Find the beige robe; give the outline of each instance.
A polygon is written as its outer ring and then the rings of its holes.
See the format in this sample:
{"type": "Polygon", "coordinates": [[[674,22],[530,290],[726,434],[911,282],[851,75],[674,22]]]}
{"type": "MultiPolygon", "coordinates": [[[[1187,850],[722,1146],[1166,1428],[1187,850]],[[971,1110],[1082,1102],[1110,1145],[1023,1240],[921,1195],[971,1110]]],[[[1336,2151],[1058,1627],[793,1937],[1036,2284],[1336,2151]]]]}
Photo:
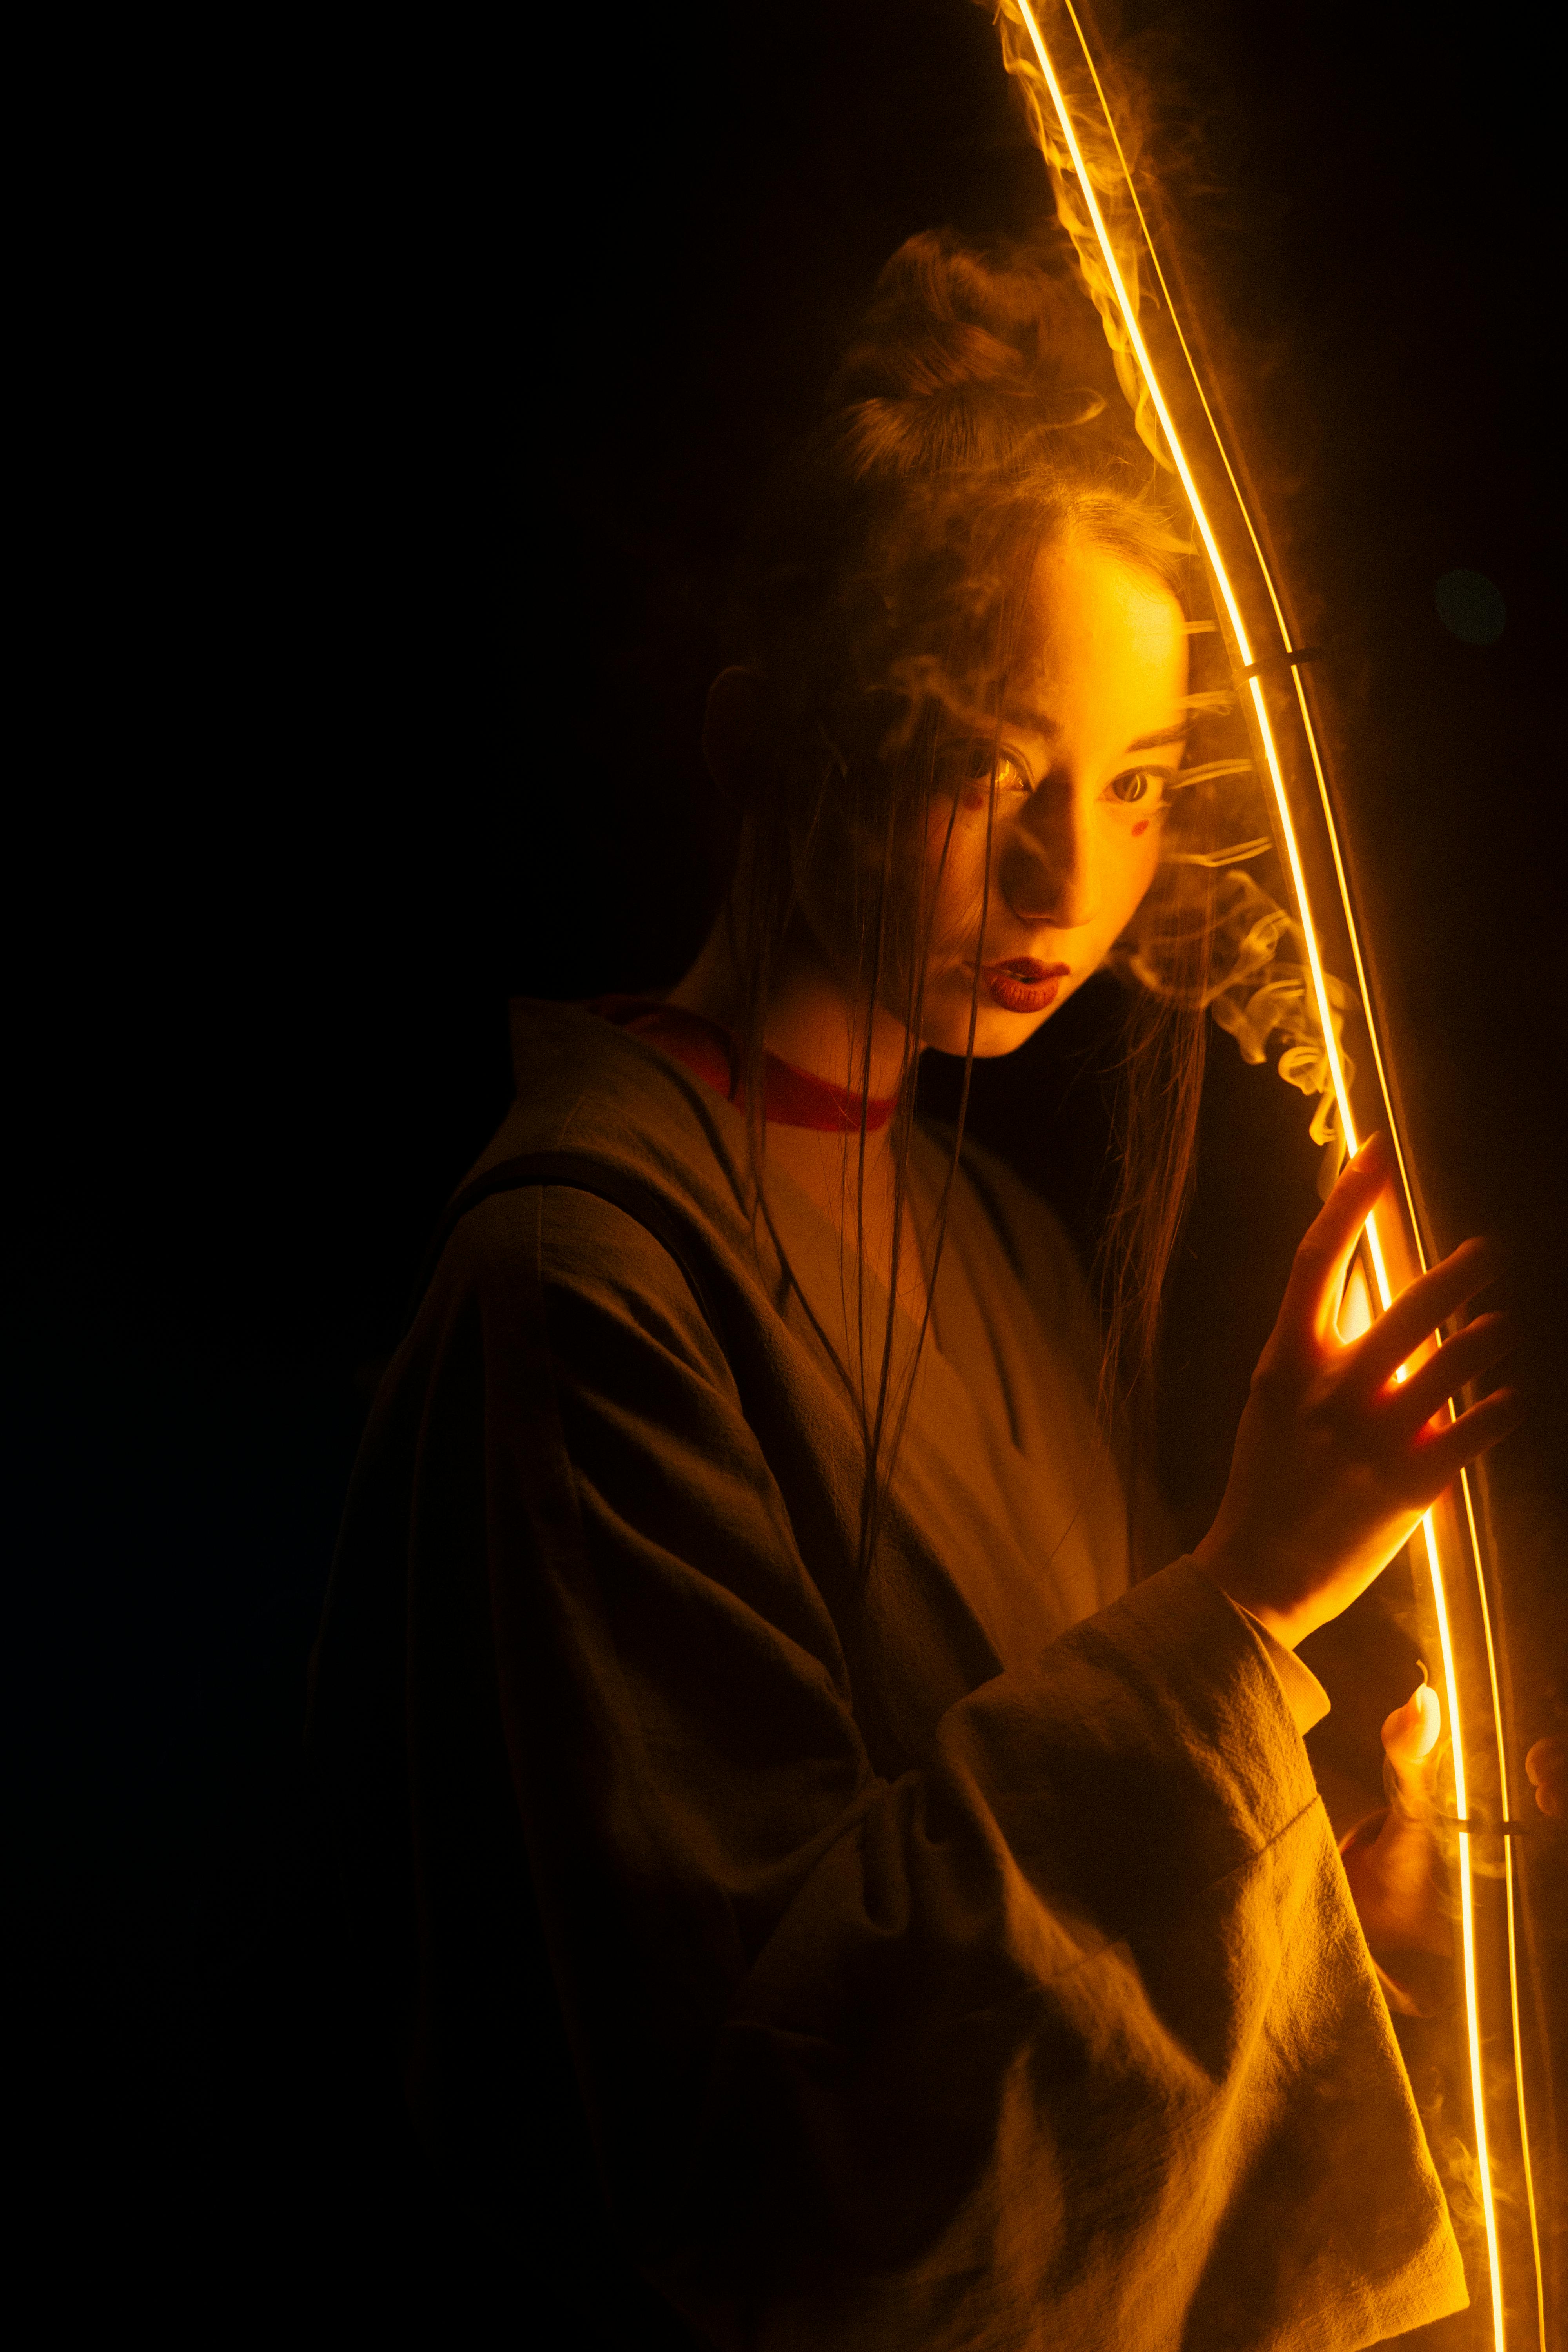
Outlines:
{"type": "Polygon", "coordinates": [[[647,1188],[681,1237],[680,1259],[624,1207],[560,1184],[500,1192],[462,1218],[382,1393],[357,1474],[322,1643],[316,1745],[350,1842],[405,1856],[413,1937],[410,2085],[428,2138],[532,2239],[568,2231],[567,2195],[540,2155],[550,2071],[530,2044],[530,1937],[546,1951],[615,2238],[698,2335],[723,2352],[1250,2352],[1366,2346],[1464,2305],[1460,2259],[1300,1735],[1317,1687],[1184,1559],[1129,1586],[1122,1495],[1093,1427],[1094,1334],[1080,1277],[1054,1220],[998,1163],[975,1153],[953,1199],[946,1255],[870,1590],[854,1587],[862,1460],[837,1235],[782,1174],[752,1221],[741,1117],[659,1049],[572,1008],[517,1008],[517,1103],[482,1162],[571,1150],[647,1188]]]}

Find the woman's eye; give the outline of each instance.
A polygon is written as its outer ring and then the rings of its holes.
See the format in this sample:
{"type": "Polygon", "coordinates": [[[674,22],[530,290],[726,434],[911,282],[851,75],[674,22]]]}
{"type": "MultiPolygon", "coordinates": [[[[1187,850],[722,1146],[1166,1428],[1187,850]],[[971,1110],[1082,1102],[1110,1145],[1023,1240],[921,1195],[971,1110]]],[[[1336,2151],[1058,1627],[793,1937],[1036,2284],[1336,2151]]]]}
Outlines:
{"type": "Polygon", "coordinates": [[[1159,775],[1142,771],[1132,771],[1116,778],[1109,788],[1110,796],[1124,805],[1133,805],[1158,798],[1163,779],[1159,775]]]}
{"type": "Polygon", "coordinates": [[[1028,792],[1033,787],[1019,763],[1005,751],[995,756],[990,744],[978,741],[955,747],[946,754],[942,763],[950,778],[968,794],[989,793],[994,756],[996,786],[999,793],[1028,792]]]}

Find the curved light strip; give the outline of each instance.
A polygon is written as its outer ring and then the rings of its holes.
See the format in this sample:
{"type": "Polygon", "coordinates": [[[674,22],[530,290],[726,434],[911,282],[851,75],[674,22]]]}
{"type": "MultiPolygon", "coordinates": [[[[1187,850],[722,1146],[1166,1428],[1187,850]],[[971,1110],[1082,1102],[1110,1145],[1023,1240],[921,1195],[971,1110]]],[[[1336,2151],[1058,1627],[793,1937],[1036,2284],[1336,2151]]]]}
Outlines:
{"type": "MultiPolygon", "coordinates": [[[[1125,330],[1194,520],[1233,633],[1243,671],[1255,664],[1251,640],[1188,459],[1146,345],[1079,142],[1068,103],[1030,0],[1016,1],[1053,104],[1125,330]]],[[[1500,2260],[1485,2115],[1475,1941],[1475,1906],[1469,1834],[1458,1832],[1467,2039],[1489,2279],[1495,2352],[1505,2352],[1500,2260]]],[[[1286,847],[1342,1135],[1351,1154],[1358,1149],[1357,1133],[1326,986],[1298,839],[1260,680],[1255,674],[1247,681],[1286,847]]],[[[1448,1610],[1432,1511],[1421,1519],[1432,1586],[1448,1713],[1458,1818],[1468,1822],[1468,1808],[1458,1685],[1448,1610]]],[[[1324,774],[1299,673],[1291,671],[1322,803],[1363,1004],[1371,1004],[1324,774]]],[[[1545,2311],[1539,2294],[1540,2259],[1525,2126],[1513,1924],[1511,1856],[1504,1841],[1516,2082],[1542,2326],[1545,2311]]],[[[1188,349],[1180,340],[1249,536],[1287,652],[1290,639],[1268,564],[1188,349]]],[[[1160,268],[1109,105],[1071,0],[1065,0],[1155,268],[1160,268]]],[[[1485,1628],[1505,1813],[1508,1784],[1484,1579],[1477,1578],[1485,1628]]],[[[1375,1216],[1368,1216],[1366,1235],[1380,1305],[1386,1311],[1394,1297],[1375,1216]]],[[[1423,1256],[1398,1133],[1394,1139],[1418,1258],[1423,1256]]],[[[1369,1013],[1367,1024],[1385,1100],[1387,1089],[1375,1028],[1369,1013]]],[[[1462,1479],[1466,1512],[1475,1535],[1468,1479],[1462,1479]]],[[[1178,315],[1160,272],[1168,308],[1181,337],[1178,315]]]]}

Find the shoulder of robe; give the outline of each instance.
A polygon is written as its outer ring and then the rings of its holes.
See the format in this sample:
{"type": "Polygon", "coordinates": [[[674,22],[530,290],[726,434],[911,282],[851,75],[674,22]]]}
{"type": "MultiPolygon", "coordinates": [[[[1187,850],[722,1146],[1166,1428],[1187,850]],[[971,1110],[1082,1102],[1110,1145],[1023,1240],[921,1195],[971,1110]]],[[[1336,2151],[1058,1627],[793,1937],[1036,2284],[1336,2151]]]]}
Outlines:
{"type": "Polygon", "coordinates": [[[684,1200],[710,1218],[749,1217],[744,1122],[741,1115],[672,1055],[580,1007],[515,999],[510,1009],[515,1099],[510,1112],[466,1181],[510,1156],[569,1151],[637,1176],[671,1202],[684,1200]]]}
{"type": "Polygon", "coordinates": [[[661,1305],[706,1353],[753,1309],[759,1267],[747,1186],[744,1122],[740,1116],[672,1057],[579,1007],[519,1001],[511,1006],[516,1097],[507,1117],[453,1197],[500,1181],[453,1223],[422,1304],[421,1322],[477,1294],[487,1312],[527,1292],[564,1288],[630,1307],[639,1296],[661,1305]],[[540,1181],[509,1181],[508,1163],[543,1161],[569,1171],[540,1181]]]}

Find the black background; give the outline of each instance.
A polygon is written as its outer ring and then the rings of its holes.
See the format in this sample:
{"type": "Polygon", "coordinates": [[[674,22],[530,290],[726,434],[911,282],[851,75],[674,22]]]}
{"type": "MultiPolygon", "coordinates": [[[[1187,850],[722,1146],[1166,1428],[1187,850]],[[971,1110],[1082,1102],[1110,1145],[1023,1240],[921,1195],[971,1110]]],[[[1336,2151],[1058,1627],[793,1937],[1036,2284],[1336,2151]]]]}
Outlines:
{"type": "MultiPolygon", "coordinates": [[[[59,52],[37,62],[28,474],[41,519],[18,625],[31,723],[13,844],[19,1249],[10,1396],[12,1786],[33,2176],[80,2256],[56,2274],[63,2303],[143,2262],[178,2300],[220,2245],[224,2309],[258,2310],[321,2251],[289,2189],[299,2126],[266,2086],[289,2021],[268,1929],[282,1876],[308,1654],[359,1424],[432,1223],[509,1100],[505,999],[668,982],[694,951],[712,902],[697,731],[749,486],[802,424],[882,259],[917,227],[1026,227],[1046,202],[984,15],[960,0],[805,0],[798,6],[327,33],[297,26],[59,52]]],[[[1488,1225],[1513,1240],[1536,1416],[1493,1477],[1519,1730],[1545,1729],[1563,1709],[1562,949],[1560,354],[1552,308],[1545,63],[1430,9],[1276,11],[1198,0],[1129,12],[1123,29],[1163,91],[1200,271],[1305,634],[1330,643],[1321,683],[1440,1239],[1488,1225]],[[1497,581],[1510,620],[1491,648],[1445,634],[1432,589],[1456,565],[1497,581]]],[[[1173,1283],[1164,1463],[1194,1530],[1218,1494],[1237,1408],[1314,1192],[1301,1099],[1215,1042],[1198,1205],[1173,1283]]],[[[1093,991],[977,1090],[975,1118],[1088,1232],[1102,1107],[1103,1012],[1093,991]]]]}

